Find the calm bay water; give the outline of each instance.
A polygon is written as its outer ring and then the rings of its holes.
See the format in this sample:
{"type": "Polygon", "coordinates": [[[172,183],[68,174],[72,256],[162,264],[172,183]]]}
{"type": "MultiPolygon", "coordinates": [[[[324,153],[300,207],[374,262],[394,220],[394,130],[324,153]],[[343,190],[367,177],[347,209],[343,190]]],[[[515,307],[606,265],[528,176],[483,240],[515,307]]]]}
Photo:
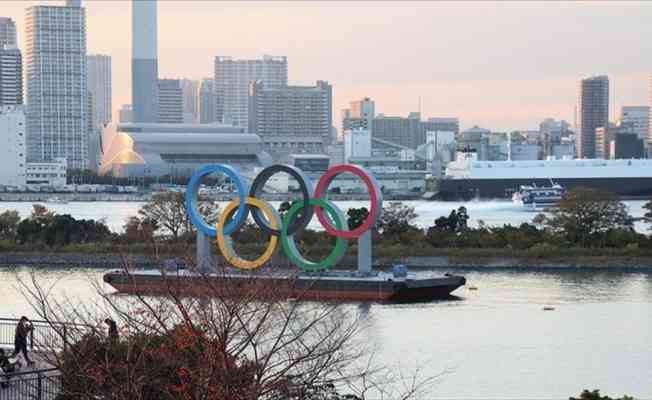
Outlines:
{"type": "MultiPolygon", "coordinates": [[[[458,300],[406,305],[356,304],[346,306],[359,313],[368,327],[364,332],[366,339],[379,347],[379,357],[390,365],[412,368],[417,364],[423,365],[425,374],[435,374],[450,370],[434,388],[433,398],[477,399],[498,398],[521,399],[563,399],[578,393],[584,388],[599,388],[610,394],[631,394],[641,398],[652,398],[652,272],[624,273],[613,271],[566,270],[550,272],[460,270],[478,290],[458,289],[458,300]],[[543,311],[543,306],[553,306],[555,311],[543,311]]],[[[70,297],[88,306],[97,297],[89,281],[99,279],[104,271],[83,269],[39,269],[36,276],[41,284],[57,284],[51,294],[57,298],[70,297]]],[[[31,315],[30,307],[17,290],[16,275],[26,277],[26,268],[0,269],[0,316],[31,315]]]]}
{"type": "MultiPolygon", "coordinates": [[[[476,286],[479,290],[458,289],[459,300],[407,305],[361,304],[347,306],[358,312],[368,325],[364,333],[369,341],[379,347],[381,359],[389,364],[411,369],[417,364],[424,366],[424,374],[437,374],[445,370],[449,371],[434,389],[433,398],[472,399],[500,398],[517,399],[561,399],[578,394],[583,388],[598,388],[611,395],[631,394],[639,398],[652,399],[652,274],[651,270],[625,273],[614,270],[566,270],[537,272],[501,270],[464,270],[456,272],[466,275],[470,286],[476,286]],[[555,311],[543,311],[543,306],[553,306],[555,311]]],[[[414,206],[418,217],[415,223],[423,227],[430,226],[435,219],[462,205],[467,208],[474,226],[482,219],[487,225],[518,224],[531,221],[535,213],[525,211],[509,202],[433,202],[416,201],[404,203],[414,206]]],[[[101,279],[103,271],[90,269],[39,269],[36,276],[41,284],[55,284],[51,295],[57,298],[69,297],[83,304],[91,304],[97,298],[90,281],[101,279]]],[[[58,213],[67,213],[77,218],[96,219],[104,218],[112,230],[120,231],[126,218],[137,213],[141,203],[95,202],[91,203],[46,204],[58,213]]],[[[0,317],[32,315],[29,305],[17,289],[17,275],[26,277],[27,268],[0,268],[0,317]]],[[[31,212],[31,203],[0,203],[0,212],[14,208],[24,217],[31,212]]],[[[626,201],[633,217],[643,216],[643,201],[626,201]]],[[[340,202],[341,209],[364,206],[366,202],[340,202]]],[[[637,230],[646,231],[648,226],[638,223],[637,230]]]]}
{"type": "MultiPolygon", "coordinates": [[[[508,223],[514,225],[518,225],[524,222],[531,222],[536,213],[525,210],[509,201],[438,202],[424,201],[406,201],[402,203],[415,207],[418,218],[414,221],[418,226],[425,227],[432,226],[435,219],[441,216],[447,216],[451,210],[456,209],[460,206],[465,206],[470,216],[470,222],[471,226],[477,226],[479,220],[489,225],[502,225],[508,223]]],[[[105,219],[110,229],[120,233],[127,218],[136,215],[138,210],[144,204],[136,202],[72,202],[67,204],[46,203],[46,206],[58,213],[69,214],[76,218],[91,219],[105,219]]],[[[32,208],[32,203],[26,202],[0,202],[0,212],[7,210],[18,210],[23,218],[30,215],[32,208]]],[[[626,201],[630,214],[636,218],[642,217],[646,211],[642,208],[646,201],[626,201]]],[[[352,207],[368,206],[368,202],[360,201],[345,201],[337,203],[344,212],[352,207]]],[[[648,226],[640,222],[636,222],[636,229],[643,232],[647,230],[648,226]]],[[[314,229],[322,229],[315,217],[310,226],[314,229]]],[[[273,206],[278,207],[278,202],[272,202],[273,206]]]]}

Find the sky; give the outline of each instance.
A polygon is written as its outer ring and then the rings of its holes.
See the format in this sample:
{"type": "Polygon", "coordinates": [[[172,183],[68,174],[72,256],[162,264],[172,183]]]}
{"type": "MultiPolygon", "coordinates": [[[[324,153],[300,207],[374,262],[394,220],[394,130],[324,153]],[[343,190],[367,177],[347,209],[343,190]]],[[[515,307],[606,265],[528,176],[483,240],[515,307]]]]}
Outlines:
{"type": "MultiPolygon", "coordinates": [[[[199,79],[212,76],[214,56],[225,55],[241,58],[257,58],[265,54],[287,56],[290,84],[311,84],[318,80],[328,80],[333,86],[334,126],[340,127],[340,112],[352,100],[369,97],[375,100],[377,112],[389,115],[405,115],[420,108],[424,117],[459,117],[463,128],[477,125],[495,130],[537,129],[541,120],[548,117],[573,121],[579,78],[607,73],[612,81],[611,116],[616,120],[622,105],[648,105],[652,71],[652,2],[597,1],[593,2],[460,2],[338,1],[316,2],[246,1],[236,2],[173,0],[159,0],[158,17],[159,77],[199,79]]],[[[129,0],[81,0],[87,9],[88,53],[112,55],[113,81],[113,109],[130,102],[131,8],[129,0]]],[[[0,0],[0,16],[9,16],[17,22],[20,42],[24,41],[24,11],[27,6],[42,4],[63,4],[64,0],[36,1],[0,0]]]]}

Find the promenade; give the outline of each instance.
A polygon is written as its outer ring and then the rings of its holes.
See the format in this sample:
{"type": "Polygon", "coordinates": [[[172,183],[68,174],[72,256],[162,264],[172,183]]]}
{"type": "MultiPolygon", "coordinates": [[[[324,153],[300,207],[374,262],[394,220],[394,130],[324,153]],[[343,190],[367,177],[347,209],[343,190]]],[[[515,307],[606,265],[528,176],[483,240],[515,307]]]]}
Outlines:
{"type": "MultiPolygon", "coordinates": [[[[6,373],[0,370],[0,400],[54,400],[60,392],[61,388],[60,374],[51,361],[55,352],[60,351],[64,348],[67,335],[76,330],[87,328],[85,326],[72,324],[59,324],[54,326],[44,321],[30,321],[34,328],[28,337],[28,353],[30,358],[35,364],[29,366],[21,353],[9,361],[13,362],[18,361],[21,365],[19,369],[13,373],[6,373]]],[[[5,354],[11,355],[13,351],[14,334],[18,319],[0,318],[0,348],[5,349],[5,354]]]]}

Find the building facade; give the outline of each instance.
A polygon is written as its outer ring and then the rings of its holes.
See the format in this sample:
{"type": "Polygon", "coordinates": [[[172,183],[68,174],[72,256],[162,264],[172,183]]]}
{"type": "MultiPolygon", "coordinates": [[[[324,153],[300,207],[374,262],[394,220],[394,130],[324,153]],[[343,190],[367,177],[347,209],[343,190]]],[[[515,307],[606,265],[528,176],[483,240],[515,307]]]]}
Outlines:
{"type": "Polygon", "coordinates": [[[623,126],[627,125],[631,126],[638,137],[646,141],[649,130],[650,107],[646,106],[623,106],[620,113],[619,124],[623,126]]]}
{"type": "Polygon", "coordinates": [[[578,116],[576,138],[576,144],[577,158],[595,158],[596,141],[595,134],[597,128],[602,127],[607,127],[609,120],[609,78],[606,76],[596,76],[580,80],[579,95],[578,116]]]}
{"type": "Polygon", "coordinates": [[[197,123],[199,120],[198,95],[199,89],[199,81],[186,79],[182,79],[180,83],[183,94],[183,109],[184,123],[197,123]]]}
{"type": "Polygon", "coordinates": [[[22,55],[18,48],[6,46],[0,46],[0,106],[7,105],[16,105],[23,104],[23,78],[22,55]]]}
{"type": "Polygon", "coordinates": [[[249,86],[252,81],[261,81],[267,88],[287,86],[288,78],[288,71],[287,58],[283,56],[279,57],[266,55],[261,59],[237,60],[230,57],[216,56],[214,72],[216,98],[216,112],[215,116],[217,121],[242,127],[248,127],[249,86]]]}
{"type": "Polygon", "coordinates": [[[640,159],[645,158],[645,151],[644,140],[639,137],[637,133],[621,133],[616,135],[610,144],[610,159],[640,159]]]}
{"type": "Polygon", "coordinates": [[[132,104],[135,122],[153,123],[158,120],[158,71],[157,48],[157,5],[156,0],[132,0],[132,104]]]}
{"type": "Polygon", "coordinates": [[[214,81],[212,78],[204,78],[201,82],[198,99],[199,115],[199,122],[203,124],[216,122],[215,111],[216,113],[214,81]]]}
{"type": "Polygon", "coordinates": [[[0,17],[0,50],[4,46],[13,47],[17,47],[17,42],[16,27],[15,23],[11,18],[5,17],[0,17]]]}
{"type": "Polygon", "coordinates": [[[426,143],[427,132],[452,131],[456,134],[459,128],[459,123],[456,118],[434,118],[428,121],[421,121],[419,113],[411,113],[408,117],[399,117],[379,115],[374,118],[372,124],[372,133],[375,138],[386,140],[394,143],[414,149],[426,143]]]}
{"type": "Polygon", "coordinates": [[[263,137],[284,135],[297,136],[330,137],[332,122],[332,86],[324,81],[317,81],[315,86],[278,86],[268,87],[261,81],[250,83],[249,103],[248,132],[257,134],[263,137]]]}
{"type": "Polygon", "coordinates": [[[118,111],[118,122],[121,123],[130,123],[134,122],[133,115],[133,109],[131,104],[123,104],[119,110],[118,111]]]}
{"type": "Polygon", "coordinates": [[[180,80],[172,79],[160,79],[158,85],[159,101],[158,122],[161,123],[184,123],[183,112],[183,92],[180,80]]]}
{"type": "Polygon", "coordinates": [[[99,128],[112,121],[112,84],[111,57],[106,55],[89,55],[87,58],[88,80],[88,89],[91,94],[92,114],[92,127],[99,128]]]}
{"type": "Polygon", "coordinates": [[[86,50],[86,15],[83,7],[35,6],[27,9],[26,16],[26,38],[25,73],[27,84],[27,103],[29,104],[27,116],[27,153],[28,161],[48,161],[57,158],[67,158],[68,168],[85,169],[88,165],[88,125],[87,104],[88,100],[86,50]]]}
{"type": "Polygon", "coordinates": [[[373,130],[373,120],[375,117],[375,102],[367,97],[360,100],[350,102],[350,108],[342,110],[342,132],[349,130],[356,129],[373,130]]]}
{"type": "Polygon", "coordinates": [[[0,148],[0,185],[16,186],[25,184],[26,164],[26,119],[24,106],[20,105],[11,105],[7,106],[0,106],[0,139],[3,144],[0,148]]]}

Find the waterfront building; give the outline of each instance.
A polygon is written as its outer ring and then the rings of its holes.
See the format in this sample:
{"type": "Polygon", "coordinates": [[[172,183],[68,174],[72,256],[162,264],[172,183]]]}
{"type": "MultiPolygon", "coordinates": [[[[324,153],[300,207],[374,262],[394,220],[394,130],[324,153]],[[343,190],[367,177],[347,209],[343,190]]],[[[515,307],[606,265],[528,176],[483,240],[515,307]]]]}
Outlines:
{"type": "Polygon", "coordinates": [[[15,23],[11,18],[5,17],[0,17],[0,50],[4,46],[13,47],[17,47],[17,42],[16,27],[15,23]]]}
{"type": "Polygon", "coordinates": [[[576,144],[577,158],[596,158],[596,140],[595,136],[596,128],[608,126],[609,118],[609,78],[606,76],[596,76],[580,80],[579,95],[578,116],[576,138],[576,144]]]}
{"type": "Polygon", "coordinates": [[[133,109],[131,104],[123,104],[119,110],[118,111],[118,122],[121,123],[129,123],[134,122],[133,115],[133,109]]]}
{"type": "Polygon", "coordinates": [[[611,144],[620,128],[615,125],[610,123],[609,126],[596,128],[595,133],[595,158],[600,159],[610,159],[610,152],[611,144]]]}
{"type": "Polygon", "coordinates": [[[21,105],[8,105],[4,106],[0,106],[0,139],[3,145],[0,148],[0,185],[16,186],[25,184],[26,164],[26,124],[25,107],[21,105]]]}
{"type": "Polygon", "coordinates": [[[199,81],[186,79],[182,79],[180,83],[183,94],[183,115],[184,123],[197,123],[199,120],[198,96],[199,92],[199,81]]]}
{"type": "Polygon", "coordinates": [[[159,79],[158,92],[159,97],[158,102],[159,109],[158,114],[158,122],[163,123],[184,123],[183,112],[183,92],[180,81],[176,79],[159,79]]]}
{"type": "Polygon", "coordinates": [[[465,130],[460,133],[457,138],[457,143],[459,151],[476,152],[478,160],[489,160],[489,144],[491,133],[489,129],[482,128],[477,126],[477,125],[465,130]]]}
{"type": "Polygon", "coordinates": [[[248,109],[249,105],[249,86],[252,81],[261,81],[267,88],[287,86],[288,80],[288,71],[287,58],[283,56],[279,57],[266,55],[261,59],[234,59],[230,57],[220,56],[215,57],[214,75],[216,98],[216,112],[215,117],[217,121],[247,128],[249,115],[248,109]]]}
{"type": "Polygon", "coordinates": [[[204,78],[201,82],[198,99],[199,115],[199,122],[203,124],[216,122],[215,111],[216,113],[215,99],[214,78],[204,78]]]}
{"type": "Polygon", "coordinates": [[[368,97],[366,97],[360,100],[350,102],[350,108],[348,109],[342,110],[342,132],[354,129],[358,129],[373,130],[373,121],[375,117],[375,102],[368,97]]]}
{"type": "Polygon", "coordinates": [[[639,137],[637,133],[632,132],[630,133],[620,133],[616,134],[610,144],[610,150],[609,159],[638,159],[645,158],[645,151],[644,140],[639,137]]]}
{"type": "Polygon", "coordinates": [[[271,135],[261,137],[263,144],[263,149],[273,158],[275,162],[285,163],[290,161],[290,155],[295,154],[320,154],[325,153],[328,145],[327,138],[321,136],[307,135],[271,135]]]}
{"type": "Polygon", "coordinates": [[[55,187],[60,187],[67,184],[67,162],[65,158],[56,158],[47,162],[27,162],[25,183],[28,185],[37,185],[55,187]]]}
{"type": "Polygon", "coordinates": [[[331,138],[332,118],[332,86],[324,81],[317,81],[315,86],[277,86],[267,87],[263,81],[257,81],[250,84],[248,128],[248,132],[257,134],[264,138],[271,136],[305,136],[322,137],[326,142],[331,138]]]}
{"type": "Polygon", "coordinates": [[[91,117],[91,125],[96,129],[112,121],[112,84],[111,57],[106,55],[89,55],[87,58],[88,82],[88,89],[91,94],[91,117]]]}
{"type": "Polygon", "coordinates": [[[181,177],[188,177],[204,164],[226,164],[236,167],[241,173],[250,174],[256,168],[270,165],[272,161],[268,154],[264,152],[261,138],[257,135],[245,133],[243,128],[220,124],[176,124],[158,123],[154,124],[133,123],[129,124],[111,124],[104,129],[102,140],[103,156],[100,173],[121,177],[158,177],[162,176],[181,177]]]}
{"type": "Polygon", "coordinates": [[[620,116],[619,125],[623,126],[626,125],[630,125],[638,136],[640,138],[647,141],[650,123],[650,107],[646,106],[622,106],[620,116]]]}
{"type": "Polygon", "coordinates": [[[428,121],[421,121],[419,113],[414,112],[409,114],[407,118],[402,117],[378,115],[373,119],[372,126],[372,131],[374,138],[385,140],[414,149],[421,145],[426,143],[426,132],[449,131],[453,131],[457,133],[459,122],[455,123],[450,121],[457,121],[457,118],[434,118],[428,121]]]}
{"type": "Polygon", "coordinates": [[[558,121],[552,118],[547,118],[539,124],[539,130],[540,145],[542,150],[542,159],[546,159],[554,155],[554,151],[553,148],[561,144],[563,138],[567,137],[571,134],[570,125],[567,121],[563,120],[558,121]]]}
{"type": "Polygon", "coordinates": [[[16,105],[23,104],[23,79],[22,56],[20,50],[14,47],[4,46],[0,45],[0,106],[9,105],[16,105]]]}
{"type": "Polygon", "coordinates": [[[27,155],[28,161],[48,161],[59,158],[67,158],[68,168],[83,169],[88,166],[88,125],[87,104],[86,21],[85,9],[80,7],[42,6],[33,6],[26,10],[26,38],[25,73],[27,84],[27,155]]]}
{"type": "Polygon", "coordinates": [[[132,0],[132,94],[133,118],[135,122],[153,123],[158,121],[158,71],[157,48],[157,5],[156,0],[132,0]]]}

